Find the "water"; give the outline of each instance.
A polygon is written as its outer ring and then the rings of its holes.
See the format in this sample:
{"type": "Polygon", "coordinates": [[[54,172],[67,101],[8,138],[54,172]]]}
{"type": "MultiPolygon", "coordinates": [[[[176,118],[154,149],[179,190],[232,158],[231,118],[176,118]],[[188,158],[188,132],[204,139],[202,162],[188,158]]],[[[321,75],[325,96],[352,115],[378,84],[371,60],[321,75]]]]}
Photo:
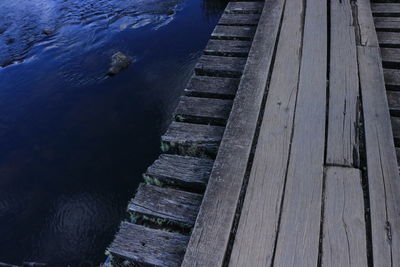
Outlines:
{"type": "Polygon", "coordinates": [[[199,56],[225,5],[224,0],[7,0],[0,0],[0,86],[0,262],[20,264],[24,261],[46,262],[51,266],[95,266],[105,259],[104,251],[111,241],[120,221],[126,217],[125,209],[137,186],[145,169],[159,155],[159,139],[169,122],[171,114],[199,56]],[[111,55],[119,50],[134,60],[129,68],[112,78],[106,77],[111,55]]]}

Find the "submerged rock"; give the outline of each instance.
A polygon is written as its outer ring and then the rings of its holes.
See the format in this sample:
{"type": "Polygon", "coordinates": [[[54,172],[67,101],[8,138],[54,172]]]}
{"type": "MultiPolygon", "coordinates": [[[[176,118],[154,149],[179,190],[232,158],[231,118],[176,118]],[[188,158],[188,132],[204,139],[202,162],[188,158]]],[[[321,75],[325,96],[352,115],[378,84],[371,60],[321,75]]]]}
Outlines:
{"type": "Polygon", "coordinates": [[[108,71],[108,75],[112,76],[119,73],[122,70],[128,67],[131,63],[131,59],[121,52],[118,52],[111,56],[111,65],[108,71]]]}
{"type": "Polygon", "coordinates": [[[48,35],[52,35],[53,34],[53,30],[49,29],[44,29],[42,32],[43,34],[48,35]]]}

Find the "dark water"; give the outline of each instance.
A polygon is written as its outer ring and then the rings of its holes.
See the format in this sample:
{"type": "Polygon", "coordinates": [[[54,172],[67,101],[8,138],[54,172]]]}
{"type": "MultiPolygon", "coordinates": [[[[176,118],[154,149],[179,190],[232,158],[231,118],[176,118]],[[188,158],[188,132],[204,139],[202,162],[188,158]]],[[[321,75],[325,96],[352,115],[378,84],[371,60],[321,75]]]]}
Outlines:
{"type": "Polygon", "coordinates": [[[170,119],[171,113],[214,26],[225,5],[221,0],[0,0],[0,96],[0,262],[20,264],[24,261],[46,262],[51,266],[79,266],[84,262],[97,264],[105,259],[104,251],[125,215],[126,205],[141,180],[141,174],[159,153],[159,139],[170,119]],[[111,55],[119,50],[134,60],[129,69],[112,78],[106,77],[111,55]]]}

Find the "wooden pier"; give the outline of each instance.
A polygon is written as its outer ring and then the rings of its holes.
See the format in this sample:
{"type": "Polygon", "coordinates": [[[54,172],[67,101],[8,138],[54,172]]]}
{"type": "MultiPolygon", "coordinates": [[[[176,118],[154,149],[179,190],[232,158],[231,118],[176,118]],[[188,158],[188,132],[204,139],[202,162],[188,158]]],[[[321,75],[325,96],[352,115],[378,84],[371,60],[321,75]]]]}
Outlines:
{"type": "Polygon", "coordinates": [[[396,154],[400,157],[400,2],[359,0],[265,0],[265,2],[230,2],[220,20],[175,111],[173,122],[161,139],[163,154],[147,170],[135,196],[128,206],[132,221],[123,223],[108,250],[113,266],[384,266],[400,266],[400,175],[396,154]]]}

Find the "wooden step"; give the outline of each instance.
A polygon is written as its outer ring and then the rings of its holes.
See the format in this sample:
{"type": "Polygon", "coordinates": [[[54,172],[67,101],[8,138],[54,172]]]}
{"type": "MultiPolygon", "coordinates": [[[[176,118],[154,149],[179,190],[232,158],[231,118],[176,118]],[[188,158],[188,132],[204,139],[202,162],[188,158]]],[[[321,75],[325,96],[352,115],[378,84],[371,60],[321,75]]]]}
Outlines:
{"type": "Polygon", "coordinates": [[[230,14],[224,13],[221,17],[218,23],[220,25],[234,25],[247,26],[251,25],[255,26],[258,25],[259,17],[260,19],[260,14],[230,14]]]}
{"type": "Polygon", "coordinates": [[[374,18],[375,26],[377,31],[400,31],[400,17],[376,17],[374,18]]]}
{"type": "Polygon", "coordinates": [[[167,224],[175,224],[185,228],[189,228],[193,226],[202,200],[202,195],[169,188],[165,188],[142,183],[139,186],[136,194],[133,200],[128,204],[128,212],[135,216],[144,216],[160,225],[167,224]]]}
{"type": "Polygon", "coordinates": [[[400,16],[400,3],[371,3],[371,7],[373,15],[376,16],[400,16]]]}
{"type": "Polygon", "coordinates": [[[381,48],[380,50],[382,58],[384,68],[399,68],[400,66],[400,49],[398,48],[381,48]]]}
{"type": "Polygon", "coordinates": [[[234,57],[226,57],[218,56],[202,55],[199,60],[195,67],[195,73],[198,75],[202,75],[222,77],[228,77],[237,78],[241,77],[246,62],[246,58],[234,57]]]}
{"type": "Polygon", "coordinates": [[[249,41],[253,39],[255,33],[256,27],[254,26],[235,26],[217,25],[214,30],[211,36],[212,39],[233,40],[245,40],[249,41]]]}
{"type": "Polygon", "coordinates": [[[384,74],[386,86],[386,89],[391,90],[400,90],[400,70],[392,69],[385,69],[383,70],[384,74]]]}
{"type": "Polygon", "coordinates": [[[226,56],[230,56],[245,57],[247,56],[249,52],[251,47],[251,42],[249,41],[233,40],[216,40],[210,39],[204,51],[204,54],[209,55],[226,56]]]}
{"type": "Polygon", "coordinates": [[[198,76],[194,75],[191,79],[185,90],[185,95],[199,97],[219,98],[228,99],[233,99],[236,93],[240,80],[241,79],[235,78],[227,78],[203,76],[198,76]]]}
{"type": "Polygon", "coordinates": [[[164,154],[162,154],[147,170],[144,176],[147,183],[156,184],[168,185],[196,192],[202,192],[205,190],[213,165],[213,160],[183,156],[164,154]]]}
{"type": "Polygon", "coordinates": [[[397,117],[391,116],[391,121],[393,133],[395,145],[396,147],[400,147],[400,117],[397,117]]]}
{"type": "Polygon", "coordinates": [[[202,157],[215,158],[224,132],[224,127],[207,125],[196,124],[176,122],[172,122],[166,132],[161,138],[161,148],[163,152],[198,157],[202,157]]]}
{"type": "Polygon", "coordinates": [[[391,115],[396,117],[400,116],[400,92],[398,91],[386,91],[387,95],[390,112],[391,115]]]}
{"type": "Polygon", "coordinates": [[[400,46],[400,33],[398,32],[377,32],[377,33],[379,44],[382,47],[399,48],[400,46]]]}
{"type": "Polygon", "coordinates": [[[141,266],[180,266],[182,260],[184,255],[186,246],[189,240],[189,236],[158,230],[152,229],[138,225],[126,222],[122,222],[120,229],[110,247],[108,251],[112,257],[112,262],[113,266],[136,266],[134,264],[141,266]]]}
{"type": "Polygon", "coordinates": [[[217,125],[225,125],[229,115],[232,105],[232,100],[227,100],[207,98],[190,97],[186,96],[182,96],[177,107],[175,111],[175,121],[194,123],[206,124],[217,125]]]}
{"type": "Polygon", "coordinates": [[[263,2],[229,2],[227,6],[224,11],[224,13],[231,14],[261,14],[264,4],[263,2]]]}

